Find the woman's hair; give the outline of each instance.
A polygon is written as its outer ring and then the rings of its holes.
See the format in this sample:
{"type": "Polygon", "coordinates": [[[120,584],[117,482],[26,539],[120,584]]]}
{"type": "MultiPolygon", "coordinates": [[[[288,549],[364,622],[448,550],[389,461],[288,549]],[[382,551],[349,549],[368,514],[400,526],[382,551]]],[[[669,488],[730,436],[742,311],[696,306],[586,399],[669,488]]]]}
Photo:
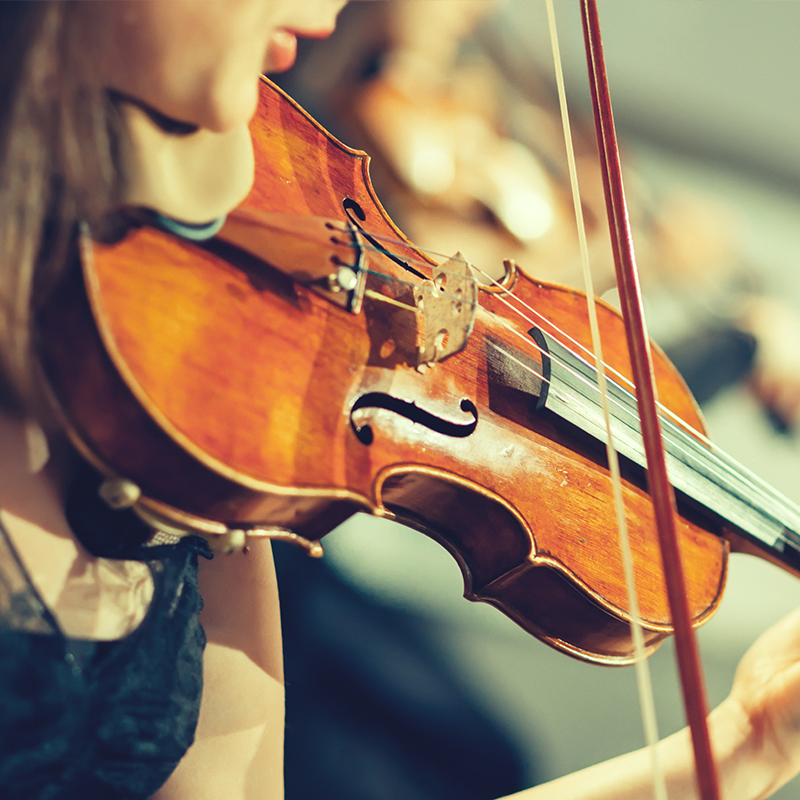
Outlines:
{"type": "Polygon", "coordinates": [[[17,415],[29,413],[37,406],[35,320],[38,307],[56,283],[66,261],[78,221],[96,216],[109,208],[119,191],[116,121],[113,105],[97,80],[98,54],[102,53],[102,25],[96,12],[101,4],[63,0],[5,0],[0,3],[0,410],[17,415]]]}

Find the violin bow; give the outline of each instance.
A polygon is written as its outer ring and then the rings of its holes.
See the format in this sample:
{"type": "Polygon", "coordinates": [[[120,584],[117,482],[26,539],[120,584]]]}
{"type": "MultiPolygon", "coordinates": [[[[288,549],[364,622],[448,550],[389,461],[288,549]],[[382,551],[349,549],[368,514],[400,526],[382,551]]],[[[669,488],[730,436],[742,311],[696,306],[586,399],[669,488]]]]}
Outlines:
{"type": "Polygon", "coordinates": [[[633,243],[623,184],[619,152],[606,73],[596,0],[581,0],[581,13],[595,124],[617,282],[631,362],[647,465],[647,481],[653,504],[675,637],[677,658],[686,714],[694,751],[698,789],[702,800],[719,800],[720,792],[707,723],[708,708],[696,639],[692,628],[683,570],[677,539],[675,521],[676,509],[674,491],[669,481],[657,409],[656,387],[633,243]]]}

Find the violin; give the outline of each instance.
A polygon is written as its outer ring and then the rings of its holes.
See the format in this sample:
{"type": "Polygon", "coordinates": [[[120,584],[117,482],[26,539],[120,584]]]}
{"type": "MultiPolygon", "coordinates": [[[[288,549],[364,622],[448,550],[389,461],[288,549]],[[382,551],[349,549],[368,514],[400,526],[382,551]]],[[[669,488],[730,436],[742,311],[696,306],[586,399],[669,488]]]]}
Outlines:
{"type": "MultiPolygon", "coordinates": [[[[110,502],[133,507],[159,526],[214,535],[234,531],[294,540],[316,552],[316,541],[358,510],[397,520],[432,537],[450,552],[463,570],[466,597],[494,605],[535,636],[570,655],[605,665],[633,661],[629,608],[617,538],[585,298],[576,290],[537,281],[511,261],[501,282],[484,285],[459,255],[439,264],[407,240],[385,213],[368,180],[368,157],[341,144],[266,78],[261,81],[259,111],[251,124],[256,160],[255,187],[214,239],[191,242],[153,225],[135,224],[118,240],[95,239],[90,229],[81,236],[81,257],[41,313],[42,358],[54,405],[80,452],[106,476],[110,502]]],[[[709,444],[695,401],[663,353],[652,347],[671,480],[678,493],[678,531],[693,625],[709,619],[721,600],[729,551],[754,552],[800,575],[800,510],[709,444]]],[[[623,460],[623,491],[646,647],[650,652],[673,631],[651,504],[645,485],[644,459],[622,320],[613,307],[597,304],[611,386],[612,423],[623,460]]]]}

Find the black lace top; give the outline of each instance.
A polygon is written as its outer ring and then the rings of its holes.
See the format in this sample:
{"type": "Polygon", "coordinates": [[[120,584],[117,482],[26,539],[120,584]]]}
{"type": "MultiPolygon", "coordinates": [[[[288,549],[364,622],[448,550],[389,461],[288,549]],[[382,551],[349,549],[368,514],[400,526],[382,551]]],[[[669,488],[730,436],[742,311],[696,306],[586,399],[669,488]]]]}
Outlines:
{"type": "Polygon", "coordinates": [[[125,800],[150,797],[167,779],[192,742],[197,721],[202,684],[202,654],[206,639],[197,617],[202,605],[197,586],[197,555],[211,557],[204,539],[189,537],[174,545],[150,547],[140,544],[147,532],[135,517],[109,512],[80,494],[68,509],[73,528],[93,554],[147,561],[153,574],[155,592],[144,620],[133,633],[113,643],[67,640],[33,587],[6,533],[0,528],[0,795],[7,800],[64,800],[71,798],[90,800],[125,800]]]}

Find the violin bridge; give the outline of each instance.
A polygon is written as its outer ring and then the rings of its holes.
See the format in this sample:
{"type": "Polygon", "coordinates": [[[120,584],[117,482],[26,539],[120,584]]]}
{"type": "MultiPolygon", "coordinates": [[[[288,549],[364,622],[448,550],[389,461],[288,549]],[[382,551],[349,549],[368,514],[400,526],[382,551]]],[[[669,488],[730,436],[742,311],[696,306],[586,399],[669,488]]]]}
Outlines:
{"type": "Polygon", "coordinates": [[[432,278],[417,285],[400,300],[370,289],[365,292],[366,307],[375,363],[391,367],[402,361],[421,370],[464,349],[474,324],[477,307],[477,283],[467,263],[459,253],[433,270],[432,278]]]}
{"type": "Polygon", "coordinates": [[[477,308],[477,284],[469,265],[460,252],[433,270],[432,279],[424,281],[413,289],[417,322],[417,351],[416,366],[439,362],[461,350],[465,347],[473,327],[477,308]]]}

